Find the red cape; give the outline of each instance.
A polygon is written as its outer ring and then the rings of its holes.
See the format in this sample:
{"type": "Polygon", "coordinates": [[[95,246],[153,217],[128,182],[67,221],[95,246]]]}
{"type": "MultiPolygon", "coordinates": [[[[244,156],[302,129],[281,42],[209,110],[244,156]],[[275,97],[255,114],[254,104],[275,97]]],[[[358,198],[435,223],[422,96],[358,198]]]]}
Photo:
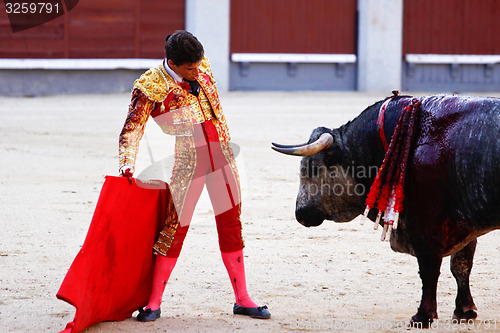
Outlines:
{"type": "Polygon", "coordinates": [[[68,271],[56,296],[76,307],[76,313],[73,321],[67,324],[64,333],[79,332],[92,325],[104,321],[120,321],[132,316],[133,312],[147,304],[151,290],[155,258],[152,249],[165,217],[168,200],[172,200],[166,183],[159,182],[154,185],[144,183],[134,179],[134,185],[130,184],[126,177],[117,177],[107,176],[104,184],[84,243],[68,271]]]}

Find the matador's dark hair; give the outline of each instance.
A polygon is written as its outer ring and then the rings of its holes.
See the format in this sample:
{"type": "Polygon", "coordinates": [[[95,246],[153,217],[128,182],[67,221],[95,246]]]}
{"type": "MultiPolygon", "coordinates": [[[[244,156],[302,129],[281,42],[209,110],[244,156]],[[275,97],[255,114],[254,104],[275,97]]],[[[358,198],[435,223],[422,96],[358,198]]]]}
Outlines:
{"type": "Polygon", "coordinates": [[[178,30],[174,34],[166,36],[165,51],[165,57],[170,60],[176,65],[179,66],[188,63],[188,64],[195,63],[201,60],[204,56],[204,49],[202,45],[195,36],[188,32],[184,30],[178,30]]]}

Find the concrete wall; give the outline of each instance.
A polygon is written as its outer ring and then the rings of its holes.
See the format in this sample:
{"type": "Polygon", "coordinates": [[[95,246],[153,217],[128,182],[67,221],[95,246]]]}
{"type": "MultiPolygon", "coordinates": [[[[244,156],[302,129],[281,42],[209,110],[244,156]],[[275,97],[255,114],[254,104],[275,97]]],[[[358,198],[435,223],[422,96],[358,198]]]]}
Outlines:
{"type": "Polygon", "coordinates": [[[217,81],[217,86],[219,91],[227,91],[229,88],[229,49],[230,25],[229,18],[230,0],[186,0],[186,30],[194,34],[204,46],[206,56],[209,58],[214,76],[217,81]]]}
{"type": "Polygon", "coordinates": [[[11,70],[0,70],[0,95],[7,96],[41,96],[46,95],[69,94],[114,93],[131,91],[134,81],[146,70],[128,70],[124,69],[108,70],[71,70],[17,69],[11,70]]]}
{"type": "Polygon", "coordinates": [[[359,21],[358,52],[358,90],[370,92],[388,92],[401,89],[402,59],[403,10],[403,0],[358,0],[359,21]]]}
{"type": "Polygon", "coordinates": [[[330,90],[339,91],[349,91],[356,90],[356,64],[342,64],[330,63],[326,64],[318,63],[239,63],[231,62],[230,81],[230,90],[309,90],[326,91],[330,90]]]}
{"type": "Polygon", "coordinates": [[[405,62],[402,87],[406,91],[421,91],[430,92],[434,91],[447,93],[474,92],[488,92],[499,91],[500,87],[500,63],[492,64],[414,64],[405,62]]]}

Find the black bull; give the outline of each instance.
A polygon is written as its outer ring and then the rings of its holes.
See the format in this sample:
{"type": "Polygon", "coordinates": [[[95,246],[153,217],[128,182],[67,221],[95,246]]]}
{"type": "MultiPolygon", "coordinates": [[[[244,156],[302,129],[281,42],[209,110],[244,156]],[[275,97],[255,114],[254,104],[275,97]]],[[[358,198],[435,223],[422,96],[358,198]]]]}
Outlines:
{"type": "MultiPolygon", "coordinates": [[[[451,270],[458,286],[454,319],[471,319],[476,317],[475,306],[469,289],[469,278],[478,237],[500,227],[500,99],[492,98],[449,96],[428,96],[420,98],[422,104],[414,129],[416,134],[412,143],[405,184],[404,210],[401,214],[398,229],[391,232],[390,245],[393,250],[416,256],[423,285],[422,299],[416,315],[412,317],[412,323],[427,327],[437,316],[436,294],[438,278],[443,257],[451,255],[451,270]]],[[[362,112],[357,118],[339,128],[331,129],[321,127],[314,130],[307,144],[287,146],[275,144],[273,149],[286,154],[305,156],[301,162],[301,183],[296,205],[296,219],[305,226],[319,226],[325,219],[340,222],[348,222],[363,213],[366,197],[376,175],[372,168],[381,165],[385,154],[377,121],[380,109],[384,101],[379,101],[362,112]]],[[[402,111],[413,99],[407,96],[397,96],[390,101],[385,112],[384,131],[389,142],[402,111]]],[[[374,222],[377,210],[372,208],[368,216],[374,222]]]]}

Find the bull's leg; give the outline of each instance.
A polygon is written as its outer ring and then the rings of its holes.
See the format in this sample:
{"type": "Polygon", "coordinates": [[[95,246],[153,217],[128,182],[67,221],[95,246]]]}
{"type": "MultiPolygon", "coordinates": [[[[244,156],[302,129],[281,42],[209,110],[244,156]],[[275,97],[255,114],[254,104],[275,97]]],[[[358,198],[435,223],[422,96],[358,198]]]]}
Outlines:
{"type": "Polygon", "coordinates": [[[442,260],[442,256],[426,253],[428,254],[418,254],[417,258],[419,266],[419,274],[423,284],[422,291],[422,298],[417,314],[412,317],[411,322],[412,326],[417,327],[428,328],[433,321],[433,320],[438,318],[437,311],[437,301],[436,299],[438,278],[440,274],[440,268],[442,260]]]}
{"type": "Polygon", "coordinates": [[[473,259],[476,247],[477,240],[473,240],[468,245],[458,252],[451,256],[450,267],[451,265],[451,271],[457,282],[458,287],[458,291],[455,303],[456,305],[453,316],[454,320],[468,319],[476,319],[477,313],[473,310],[477,309],[473,301],[469,285],[469,278],[473,263],[473,259]]]}

